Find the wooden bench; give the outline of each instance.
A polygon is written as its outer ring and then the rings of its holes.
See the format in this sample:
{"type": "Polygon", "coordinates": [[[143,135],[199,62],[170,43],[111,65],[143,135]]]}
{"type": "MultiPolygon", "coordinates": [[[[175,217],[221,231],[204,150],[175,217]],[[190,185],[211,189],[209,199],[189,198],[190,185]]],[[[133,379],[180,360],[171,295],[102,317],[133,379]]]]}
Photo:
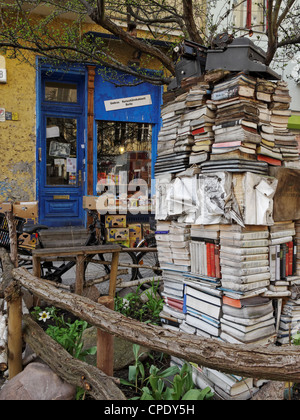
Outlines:
{"type": "Polygon", "coordinates": [[[64,248],[49,248],[37,249],[32,251],[33,263],[33,274],[37,277],[41,278],[41,261],[51,257],[57,257],[76,258],[76,270],[75,293],[81,295],[83,294],[84,280],[84,273],[85,265],[84,263],[87,256],[93,256],[98,254],[109,253],[113,254],[112,255],[109,289],[109,296],[115,298],[118,266],[119,258],[119,254],[121,250],[121,247],[117,245],[98,245],[94,246],[80,246],[64,248]]]}

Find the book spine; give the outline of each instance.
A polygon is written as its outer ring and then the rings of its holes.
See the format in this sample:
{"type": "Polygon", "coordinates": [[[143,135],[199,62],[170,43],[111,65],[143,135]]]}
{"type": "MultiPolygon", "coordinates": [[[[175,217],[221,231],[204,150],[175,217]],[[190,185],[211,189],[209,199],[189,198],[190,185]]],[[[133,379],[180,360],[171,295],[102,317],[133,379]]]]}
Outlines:
{"type": "Polygon", "coordinates": [[[211,250],[210,243],[206,243],[206,248],[207,264],[207,272],[205,274],[208,276],[212,277],[212,273],[211,260],[212,260],[211,255],[211,250]]]}
{"type": "Polygon", "coordinates": [[[282,279],[286,279],[286,248],[285,244],[281,244],[280,247],[280,278],[282,279]]]}
{"type": "Polygon", "coordinates": [[[289,262],[290,258],[289,249],[289,243],[286,243],[285,246],[285,252],[286,256],[285,265],[285,269],[286,277],[289,276],[289,262]]]}
{"type": "Polygon", "coordinates": [[[215,264],[216,278],[220,279],[221,278],[221,274],[220,257],[220,246],[219,244],[215,244],[214,248],[215,256],[215,264]]]}
{"type": "Polygon", "coordinates": [[[293,241],[289,242],[288,246],[289,252],[289,272],[288,270],[289,276],[292,276],[293,274],[293,242],[291,242],[293,241]]]}
{"type": "Polygon", "coordinates": [[[216,273],[215,260],[215,245],[212,243],[210,243],[210,247],[211,263],[211,273],[212,277],[216,277],[216,273]]]}
{"type": "Polygon", "coordinates": [[[294,237],[293,244],[293,271],[292,275],[296,275],[297,273],[297,242],[295,238],[294,237]]]}
{"type": "Polygon", "coordinates": [[[280,268],[281,260],[281,252],[280,245],[276,245],[276,260],[275,277],[275,281],[279,281],[281,277],[281,272],[280,268]]]}

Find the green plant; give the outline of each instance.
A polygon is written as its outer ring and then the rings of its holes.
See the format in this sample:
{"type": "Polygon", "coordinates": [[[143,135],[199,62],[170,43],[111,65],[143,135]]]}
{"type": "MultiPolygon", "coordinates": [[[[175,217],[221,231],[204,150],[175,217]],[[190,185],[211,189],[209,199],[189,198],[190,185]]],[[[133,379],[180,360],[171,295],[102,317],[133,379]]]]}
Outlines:
{"type": "Polygon", "coordinates": [[[36,320],[41,319],[40,314],[44,312],[49,315],[42,320],[51,319],[53,325],[48,325],[45,331],[47,334],[57,342],[74,357],[80,360],[85,360],[85,357],[89,354],[95,354],[97,350],[96,346],[89,349],[83,350],[84,343],[82,339],[82,335],[85,329],[89,326],[86,321],[76,320],[72,323],[70,319],[66,323],[63,313],[61,316],[58,309],[54,307],[46,307],[44,311],[39,307],[35,307],[31,314],[36,320]]]}
{"type": "Polygon", "coordinates": [[[157,324],[160,319],[159,315],[162,310],[164,302],[163,299],[158,296],[157,292],[159,285],[158,283],[156,286],[153,280],[150,289],[144,292],[141,292],[141,285],[137,287],[136,291],[128,294],[124,297],[116,296],[115,301],[115,311],[122,313],[124,316],[135,319],[141,322],[157,324]],[[147,301],[145,303],[142,299],[143,294],[147,297],[147,301]]]}
{"type": "Polygon", "coordinates": [[[292,344],[296,345],[300,345],[300,332],[298,331],[297,333],[292,336],[292,344]]]}
{"type": "Polygon", "coordinates": [[[51,325],[47,328],[46,333],[65,348],[72,356],[80,360],[85,360],[85,357],[89,354],[95,354],[97,350],[96,346],[89,349],[83,351],[83,347],[84,343],[82,340],[82,335],[84,330],[88,327],[88,323],[85,321],[77,320],[73,323],[66,323],[66,327],[51,326],[51,325]]]}
{"type": "Polygon", "coordinates": [[[166,369],[161,370],[152,364],[149,370],[149,376],[146,377],[144,365],[140,360],[142,354],[139,355],[140,346],[135,344],[133,346],[133,350],[135,357],[135,365],[129,366],[128,381],[121,379],[121,384],[134,387],[136,392],[140,391],[140,396],[134,397],[134,399],[147,400],[199,400],[210,399],[213,395],[210,388],[208,387],[203,390],[196,389],[192,379],[192,367],[186,362],[180,370],[177,366],[172,366],[166,369]]]}

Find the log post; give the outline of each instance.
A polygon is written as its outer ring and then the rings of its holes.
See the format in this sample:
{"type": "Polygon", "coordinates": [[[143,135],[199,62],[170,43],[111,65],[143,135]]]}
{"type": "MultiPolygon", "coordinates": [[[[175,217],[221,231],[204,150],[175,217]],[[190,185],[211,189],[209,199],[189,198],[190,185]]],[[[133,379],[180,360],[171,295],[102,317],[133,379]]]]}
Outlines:
{"type": "Polygon", "coordinates": [[[118,265],[119,259],[119,252],[113,252],[112,257],[111,269],[110,276],[109,292],[109,296],[113,298],[115,297],[117,280],[118,265]]]}
{"type": "Polygon", "coordinates": [[[84,282],[84,278],[85,260],[85,256],[83,255],[77,255],[76,260],[76,273],[75,292],[76,294],[81,295],[83,294],[84,282]]]}
{"type": "MultiPolygon", "coordinates": [[[[109,376],[113,376],[114,362],[114,336],[109,333],[104,331],[100,329],[97,329],[97,367],[107,375],[109,376]]],[[[103,296],[98,299],[98,303],[99,303],[109,309],[114,310],[114,298],[107,296],[103,296]]]]}
{"type": "MultiPolygon", "coordinates": [[[[41,278],[41,258],[35,255],[34,254],[32,258],[33,266],[33,275],[38,278],[41,278]]],[[[39,306],[40,302],[40,299],[34,295],[33,300],[33,305],[35,306],[39,306]]]]}
{"type": "Polygon", "coordinates": [[[15,376],[22,371],[22,299],[21,288],[18,282],[14,281],[5,289],[5,298],[7,302],[8,306],[8,358],[9,380],[15,376]]]}
{"type": "Polygon", "coordinates": [[[17,239],[17,234],[14,216],[12,210],[10,211],[5,212],[5,214],[7,221],[9,233],[10,243],[10,256],[13,263],[14,267],[18,267],[18,260],[17,239]]]}

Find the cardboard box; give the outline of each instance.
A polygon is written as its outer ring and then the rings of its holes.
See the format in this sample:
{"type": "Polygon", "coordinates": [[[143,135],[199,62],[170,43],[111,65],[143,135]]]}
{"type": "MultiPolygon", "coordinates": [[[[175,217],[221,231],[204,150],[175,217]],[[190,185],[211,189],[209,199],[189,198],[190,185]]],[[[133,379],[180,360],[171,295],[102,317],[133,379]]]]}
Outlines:
{"type": "Polygon", "coordinates": [[[129,238],[129,229],[127,228],[107,228],[106,231],[107,242],[127,241],[129,238]]]}
{"type": "Polygon", "coordinates": [[[105,227],[108,228],[126,228],[127,224],[127,220],[126,215],[106,215],[105,218],[105,227]]]}
{"type": "Polygon", "coordinates": [[[1,203],[0,204],[0,213],[10,212],[12,209],[12,203],[8,202],[3,202],[1,203]]]}
{"type": "Polygon", "coordinates": [[[130,247],[133,247],[141,241],[143,236],[142,235],[142,225],[140,224],[128,224],[129,232],[130,247]]]}
{"type": "Polygon", "coordinates": [[[17,202],[13,204],[13,212],[15,216],[27,219],[37,219],[38,215],[38,201],[34,201],[32,202],[17,202]]]}
{"type": "Polygon", "coordinates": [[[277,167],[270,167],[270,175],[275,177],[277,179],[278,183],[275,195],[274,196],[274,221],[276,222],[280,221],[299,220],[300,218],[300,170],[287,168],[277,167]]]}
{"type": "Polygon", "coordinates": [[[85,209],[94,210],[98,209],[96,207],[96,202],[98,198],[98,196],[83,196],[83,208],[85,209]]]}

